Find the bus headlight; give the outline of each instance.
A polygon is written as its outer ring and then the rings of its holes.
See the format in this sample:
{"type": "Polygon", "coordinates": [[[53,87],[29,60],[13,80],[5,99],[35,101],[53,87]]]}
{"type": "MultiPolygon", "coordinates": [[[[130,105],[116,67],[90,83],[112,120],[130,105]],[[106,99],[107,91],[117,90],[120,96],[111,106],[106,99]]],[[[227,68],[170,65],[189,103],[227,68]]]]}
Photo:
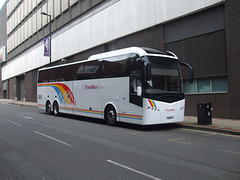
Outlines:
{"type": "Polygon", "coordinates": [[[160,112],[160,109],[152,107],[151,108],[150,106],[146,108],[149,110],[160,112]]]}

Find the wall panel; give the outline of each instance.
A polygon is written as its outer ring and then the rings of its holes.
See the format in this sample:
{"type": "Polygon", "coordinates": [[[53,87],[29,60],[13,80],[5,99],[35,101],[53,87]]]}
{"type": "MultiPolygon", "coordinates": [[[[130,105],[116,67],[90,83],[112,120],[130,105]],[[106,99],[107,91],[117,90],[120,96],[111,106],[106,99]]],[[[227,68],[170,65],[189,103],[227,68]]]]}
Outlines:
{"type": "Polygon", "coordinates": [[[27,14],[31,13],[32,9],[32,0],[26,0],[27,2],[27,14]]]}
{"type": "Polygon", "coordinates": [[[69,0],[62,0],[62,12],[66,11],[69,7],[69,0]]]}
{"type": "MultiPolygon", "coordinates": [[[[48,22],[48,17],[43,15],[41,15],[42,17],[42,26],[46,26],[48,22]]],[[[48,4],[46,3],[42,6],[42,10],[41,11],[43,12],[48,13],[48,4]]]]}
{"type": "Polygon", "coordinates": [[[61,1],[63,0],[54,0],[54,16],[55,18],[59,16],[61,13],[61,3],[62,5],[61,1]]]}
{"type": "Polygon", "coordinates": [[[54,0],[48,0],[48,14],[52,16],[51,18],[53,19],[54,17],[54,0]]]}
{"type": "Polygon", "coordinates": [[[32,17],[32,32],[34,35],[37,31],[37,15],[35,12],[32,17]]]}
{"type": "Polygon", "coordinates": [[[37,31],[41,29],[42,27],[42,15],[40,14],[42,11],[41,7],[37,12],[37,31]]]}
{"type": "Polygon", "coordinates": [[[25,19],[26,18],[28,14],[28,1],[26,0],[23,2],[23,7],[24,11],[23,9],[24,13],[23,15],[25,19]]]}
{"type": "Polygon", "coordinates": [[[32,9],[35,9],[37,6],[37,0],[31,0],[32,2],[32,9]]]}
{"type": "Polygon", "coordinates": [[[78,0],[70,0],[70,6],[71,6],[78,2],[78,0]]]}
{"type": "Polygon", "coordinates": [[[24,26],[24,32],[25,36],[24,34],[24,40],[28,39],[28,22],[26,21],[23,26],[24,26]]]}

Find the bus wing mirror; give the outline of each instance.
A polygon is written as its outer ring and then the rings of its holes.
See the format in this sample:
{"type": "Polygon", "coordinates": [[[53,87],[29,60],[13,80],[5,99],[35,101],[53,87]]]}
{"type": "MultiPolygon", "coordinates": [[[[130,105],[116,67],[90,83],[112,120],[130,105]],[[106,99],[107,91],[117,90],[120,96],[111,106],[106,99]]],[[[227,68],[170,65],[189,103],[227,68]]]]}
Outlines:
{"type": "Polygon", "coordinates": [[[143,87],[139,86],[137,88],[137,96],[141,96],[142,94],[142,88],[143,87]]]}
{"type": "Polygon", "coordinates": [[[182,66],[184,66],[188,68],[189,70],[189,82],[192,83],[193,83],[193,79],[194,75],[193,69],[188,63],[181,61],[180,64],[182,66]]]}

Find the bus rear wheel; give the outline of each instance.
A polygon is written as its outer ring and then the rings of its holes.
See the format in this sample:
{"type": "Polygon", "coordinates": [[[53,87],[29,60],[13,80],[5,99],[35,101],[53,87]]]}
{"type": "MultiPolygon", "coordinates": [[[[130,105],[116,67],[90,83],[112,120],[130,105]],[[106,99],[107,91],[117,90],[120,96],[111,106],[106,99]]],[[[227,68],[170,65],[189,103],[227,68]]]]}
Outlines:
{"type": "Polygon", "coordinates": [[[107,124],[113,126],[115,126],[117,122],[116,120],[117,116],[115,108],[112,106],[108,106],[105,111],[104,116],[104,118],[107,124]]]}
{"type": "Polygon", "coordinates": [[[59,114],[59,106],[57,102],[54,102],[53,107],[53,115],[58,116],[59,114]]]}

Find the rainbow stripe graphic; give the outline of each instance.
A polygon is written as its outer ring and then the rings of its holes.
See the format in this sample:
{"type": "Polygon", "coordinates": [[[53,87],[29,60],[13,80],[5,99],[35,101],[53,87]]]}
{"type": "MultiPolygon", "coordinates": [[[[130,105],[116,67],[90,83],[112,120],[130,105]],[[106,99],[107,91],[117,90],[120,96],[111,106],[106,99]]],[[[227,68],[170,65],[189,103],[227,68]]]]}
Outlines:
{"type": "Polygon", "coordinates": [[[100,115],[104,115],[104,112],[102,111],[91,110],[83,109],[79,109],[73,108],[75,109],[70,109],[76,112],[78,112],[88,114],[100,115]]]}
{"type": "Polygon", "coordinates": [[[72,92],[68,86],[62,83],[50,83],[48,84],[39,84],[38,87],[49,87],[53,88],[56,92],[59,98],[61,104],[76,105],[76,102],[72,92]]]}
{"type": "Polygon", "coordinates": [[[151,106],[151,107],[156,108],[157,108],[157,105],[156,105],[154,100],[148,100],[151,106]]]}
{"type": "MultiPolygon", "coordinates": [[[[83,109],[72,108],[64,107],[60,107],[60,109],[70,111],[74,111],[80,113],[90,114],[99,115],[104,115],[104,112],[102,111],[91,110],[83,109]]],[[[117,117],[130,119],[141,120],[142,120],[143,117],[141,115],[137,115],[127,114],[117,113],[117,117]]]]}
{"type": "Polygon", "coordinates": [[[117,117],[130,119],[138,120],[142,120],[143,117],[139,115],[126,114],[118,113],[117,115],[119,116],[117,117]]]}

